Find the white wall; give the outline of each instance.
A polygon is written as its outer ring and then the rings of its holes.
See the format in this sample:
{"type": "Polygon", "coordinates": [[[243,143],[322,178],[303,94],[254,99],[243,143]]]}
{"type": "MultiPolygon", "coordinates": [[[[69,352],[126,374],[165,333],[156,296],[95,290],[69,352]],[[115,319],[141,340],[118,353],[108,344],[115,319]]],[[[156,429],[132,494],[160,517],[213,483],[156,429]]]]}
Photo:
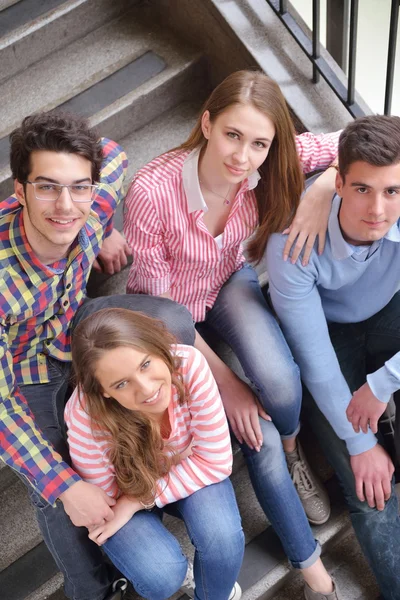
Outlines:
{"type": "MultiPolygon", "coordinates": [[[[383,113],[384,102],[389,31],[391,0],[360,0],[359,5],[358,37],[357,44],[356,75],[356,89],[375,113],[383,113]]],[[[400,25],[398,31],[392,106],[392,114],[400,115],[400,25]]],[[[312,22],[312,0],[291,0],[291,2],[311,28],[312,22]]],[[[325,44],[326,0],[321,1],[321,41],[325,44]]]]}

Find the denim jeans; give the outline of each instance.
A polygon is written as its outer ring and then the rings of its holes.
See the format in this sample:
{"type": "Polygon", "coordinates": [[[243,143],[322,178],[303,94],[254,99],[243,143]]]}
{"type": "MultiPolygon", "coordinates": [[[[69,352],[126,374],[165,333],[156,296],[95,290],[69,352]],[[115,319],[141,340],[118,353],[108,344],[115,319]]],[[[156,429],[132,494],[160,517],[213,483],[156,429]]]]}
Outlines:
{"type": "MultiPolygon", "coordinates": [[[[229,478],[224,481],[205,487],[186,498],[164,507],[165,512],[181,518],[184,522],[189,536],[195,548],[194,569],[196,600],[228,600],[241,566],[244,550],[244,535],[234,493],[229,478]]],[[[184,580],[187,569],[187,561],[176,538],[162,523],[162,510],[157,509],[150,512],[142,511],[135,514],[130,521],[104,544],[104,549],[112,561],[131,582],[138,593],[148,600],[162,600],[168,598],[179,590],[184,580]]]]}
{"type": "MultiPolygon", "coordinates": [[[[57,500],[56,507],[51,506],[28,485],[30,497],[36,509],[39,526],[43,537],[58,567],[64,576],[65,593],[72,600],[103,600],[107,595],[114,575],[112,571],[104,562],[101,551],[98,546],[89,540],[86,528],[74,526],[64,510],[61,502],[57,500]]],[[[65,405],[70,393],[70,363],[48,358],[50,383],[20,386],[22,391],[35,418],[36,423],[52,446],[58,451],[66,462],[70,464],[70,459],[66,439],[63,414],[65,405]]],[[[90,314],[107,307],[121,307],[144,312],[148,315],[163,319],[167,326],[185,344],[194,344],[194,329],[190,313],[184,307],[169,300],[140,295],[117,295],[86,301],[76,314],[74,325],[90,314]]]]}
{"type": "Polygon", "coordinates": [[[222,288],[212,309],[207,313],[206,320],[196,326],[209,342],[211,329],[230,346],[239,360],[247,377],[256,389],[258,396],[266,411],[272,418],[272,423],[259,418],[263,436],[263,444],[260,452],[253,451],[246,444],[242,444],[242,450],[249,469],[249,474],[259,502],[277,534],[292,565],[297,568],[305,568],[312,565],[320,555],[320,547],[314,538],[303,508],[289,474],[281,439],[294,436],[298,431],[302,391],[299,372],[277,322],[263,295],[254,269],[247,265],[233,274],[222,288]]]}
{"type": "MultiPolygon", "coordinates": [[[[327,420],[317,407],[309,393],[305,391],[303,401],[304,415],[311,424],[327,458],[337,473],[350,513],[351,520],[360,545],[377,579],[384,600],[398,600],[400,596],[400,519],[398,513],[398,504],[393,485],[392,494],[383,511],[378,511],[357,499],[354,477],[345,443],[337,437],[327,420]]],[[[329,324],[329,332],[342,372],[352,392],[365,383],[367,374],[381,367],[387,359],[400,350],[400,294],[398,293],[386,307],[368,320],[353,324],[345,324],[333,323],[329,324]]],[[[398,416],[396,425],[397,443],[399,440],[398,416]]],[[[399,403],[396,393],[397,407],[399,403]]]]}

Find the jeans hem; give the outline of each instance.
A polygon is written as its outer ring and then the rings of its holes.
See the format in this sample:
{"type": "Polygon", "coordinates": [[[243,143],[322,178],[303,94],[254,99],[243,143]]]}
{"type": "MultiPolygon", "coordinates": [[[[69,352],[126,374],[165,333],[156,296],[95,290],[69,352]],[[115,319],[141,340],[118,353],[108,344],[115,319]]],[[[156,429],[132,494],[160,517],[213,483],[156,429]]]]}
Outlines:
{"type": "Polygon", "coordinates": [[[301,428],[300,422],[292,434],[289,434],[281,435],[281,440],[290,439],[297,436],[301,428]]]}
{"type": "Polygon", "coordinates": [[[321,548],[320,544],[316,540],[316,547],[315,549],[309,558],[304,561],[297,561],[299,562],[290,561],[292,566],[297,569],[304,569],[312,566],[319,558],[321,554],[321,548]]]}

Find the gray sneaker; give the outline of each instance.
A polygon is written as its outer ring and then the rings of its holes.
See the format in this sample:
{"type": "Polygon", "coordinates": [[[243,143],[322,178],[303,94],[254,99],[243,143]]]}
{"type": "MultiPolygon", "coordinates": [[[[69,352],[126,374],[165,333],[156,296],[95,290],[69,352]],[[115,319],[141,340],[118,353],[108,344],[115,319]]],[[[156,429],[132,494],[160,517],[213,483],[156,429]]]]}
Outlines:
{"type": "Polygon", "coordinates": [[[305,583],[304,592],[304,596],[305,600],[340,600],[336,586],[334,581],[333,583],[334,589],[330,594],[324,594],[314,591],[309,587],[307,583],[305,583]]]}
{"type": "MultiPolygon", "coordinates": [[[[181,591],[185,593],[190,598],[194,598],[194,591],[195,587],[193,569],[193,564],[188,560],[188,568],[186,576],[184,581],[181,587],[181,591]]],[[[228,600],[240,600],[242,595],[241,589],[238,583],[236,582],[232,590],[228,600]]]]}
{"type": "Polygon", "coordinates": [[[292,452],[286,454],[286,459],[291,477],[296,489],[308,519],[311,524],[320,525],[326,522],[329,518],[331,510],[329,498],[327,492],[322,484],[312,471],[307,461],[301,446],[297,439],[297,448],[292,452]]]}

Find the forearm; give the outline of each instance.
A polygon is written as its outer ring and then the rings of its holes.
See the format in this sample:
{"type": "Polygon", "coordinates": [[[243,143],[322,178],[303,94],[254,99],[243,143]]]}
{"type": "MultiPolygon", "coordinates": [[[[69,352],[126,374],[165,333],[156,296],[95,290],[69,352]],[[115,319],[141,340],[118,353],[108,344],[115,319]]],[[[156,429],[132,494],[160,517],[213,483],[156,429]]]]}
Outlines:
{"type": "MultiPolygon", "coordinates": [[[[1,459],[14,470],[25,478],[39,495],[43,497],[49,504],[54,504],[58,497],[80,479],[73,469],[63,461],[62,457],[58,454],[36,426],[31,412],[18,391],[12,393],[10,389],[11,394],[7,399],[1,402],[0,413],[0,419],[1,459]]],[[[4,392],[4,386],[0,392],[4,392]]]]}
{"type": "Polygon", "coordinates": [[[195,344],[194,345],[203,355],[205,357],[220,390],[225,387],[232,378],[236,378],[236,375],[232,371],[218,356],[205,341],[196,330],[195,344]]]}

